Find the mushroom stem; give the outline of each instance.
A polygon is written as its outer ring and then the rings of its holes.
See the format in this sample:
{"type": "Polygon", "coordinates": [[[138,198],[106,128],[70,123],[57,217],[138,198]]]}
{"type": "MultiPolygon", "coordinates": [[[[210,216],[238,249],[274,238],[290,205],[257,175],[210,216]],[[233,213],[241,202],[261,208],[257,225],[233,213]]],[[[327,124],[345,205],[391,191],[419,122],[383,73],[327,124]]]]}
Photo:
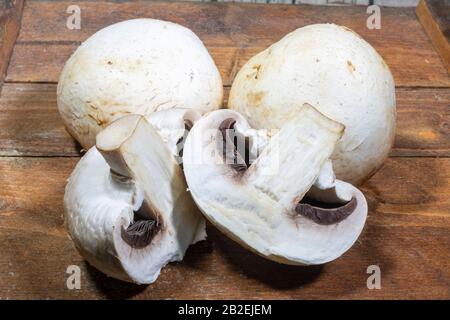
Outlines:
{"type": "Polygon", "coordinates": [[[343,134],[344,126],[324,116],[312,106],[305,104],[297,115],[299,120],[294,120],[284,125],[280,131],[274,136],[247,173],[245,178],[247,183],[267,194],[285,209],[292,209],[303,197],[317,179],[322,168],[331,155],[336,144],[343,134]],[[302,126],[296,125],[301,120],[302,126]],[[286,177],[296,177],[293,179],[286,179],[286,177]]]}
{"type": "Polygon", "coordinates": [[[128,166],[127,165],[120,148],[125,141],[131,137],[142,117],[138,115],[132,115],[130,116],[124,117],[114,122],[99,133],[96,138],[96,142],[97,148],[107,162],[113,172],[120,176],[131,178],[131,174],[128,166]]]}
{"type": "Polygon", "coordinates": [[[150,244],[151,241],[160,228],[159,217],[156,210],[152,208],[152,204],[145,200],[142,194],[142,190],[136,184],[133,178],[133,173],[127,163],[126,155],[122,147],[127,143],[136,140],[136,136],[133,135],[141,122],[144,118],[138,115],[132,115],[118,119],[99,133],[96,138],[96,142],[97,148],[110,167],[110,176],[115,183],[124,184],[133,190],[133,219],[128,227],[122,227],[121,234],[123,240],[129,245],[134,248],[142,248],[150,244]]]}

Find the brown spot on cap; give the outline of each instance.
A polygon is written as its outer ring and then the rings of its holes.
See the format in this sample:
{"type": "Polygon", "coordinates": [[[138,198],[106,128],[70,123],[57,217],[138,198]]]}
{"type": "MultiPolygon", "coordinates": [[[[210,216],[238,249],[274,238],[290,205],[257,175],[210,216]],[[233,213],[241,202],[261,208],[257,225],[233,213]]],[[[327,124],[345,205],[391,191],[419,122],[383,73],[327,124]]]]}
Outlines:
{"type": "Polygon", "coordinates": [[[357,70],[356,69],[355,67],[350,60],[347,60],[347,65],[350,72],[352,73],[357,70]]]}
{"type": "Polygon", "coordinates": [[[88,113],[87,116],[94,120],[97,124],[98,125],[102,127],[102,126],[106,125],[106,121],[99,118],[94,117],[93,115],[88,113]]]}
{"type": "Polygon", "coordinates": [[[254,70],[246,76],[248,79],[253,78],[256,80],[257,80],[260,74],[261,64],[256,65],[252,66],[252,70],[254,70]]]}
{"type": "Polygon", "coordinates": [[[256,65],[252,67],[256,72],[254,76],[255,79],[258,79],[259,74],[261,67],[261,65],[259,64],[257,65],[256,65]]]}
{"type": "Polygon", "coordinates": [[[261,102],[266,93],[264,91],[260,91],[258,92],[250,92],[247,94],[247,98],[249,105],[259,105],[261,102]]]}

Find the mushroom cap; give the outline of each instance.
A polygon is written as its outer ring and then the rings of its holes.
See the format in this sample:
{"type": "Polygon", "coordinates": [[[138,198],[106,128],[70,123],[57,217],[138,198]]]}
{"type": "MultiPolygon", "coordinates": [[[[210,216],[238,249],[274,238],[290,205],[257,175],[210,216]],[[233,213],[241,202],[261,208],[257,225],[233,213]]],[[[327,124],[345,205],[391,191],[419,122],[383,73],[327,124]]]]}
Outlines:
{"type": "Polygon", "coordinates": [[[298,116],[288,123],[272,137],[252,164],[244,170],[235,155],[240,151],[222,149],[223,130],[224,123],[234,123],[234,131],[238,131],[237,138],[243,132],[250,132],[248,122],[238,113],[231,110],[219,110],[209,113],[196,122],[186,140],[183,157],[184,171],[191,195],[206,218],[228,236],[243,246],[268,259],[287,264],[298,265],[323,264],[337,258],[349,249],[357,239],[363,228],[367,214],[367,203],[362,193],[350,184],[338,180],[334,183],[328,199],[350,201],[351,208],[345,208],[320,210],[299,203],[317,179],[323,180],[321,170],[329,171],[329,157],[343,132],[343,126],[317,112],[313,107],[305,105],[298,116]]]}
{"type": "Polygon", "coordinates": [[[107,27],[97,32],[85,41],[73,54],[67,62],[60,77],[57,90],[57,99],[58,107],[64,123],[71,135],[86,149],[95,145],[95,135],[109,123],[129,113],[148,115],[153,112],[176,107],[194,109],[201,113],[217,109],[221,106],[223,94],[222,81],[217,67],[200,39],[190,30],[178,24],[154,19],[136,19],[121,22],[107,27]]]}
{"type": "Polygon", "coordinates": [[[376,172],[386,158],[394,140],[396,114],[395,89],[393,78],[387,65],[373,47],[350,29],[332,24],[316,24],[297,29],[279,41],[250,59],[238,73],[232,85],[227,107],[242,113],[254,128],[280,128],[297,113],[304,103],[309,103],[326,116],[345,125],[346,129],[332,156],[334,170],[337,178],[355,184],[359,184],[376,172]]]}

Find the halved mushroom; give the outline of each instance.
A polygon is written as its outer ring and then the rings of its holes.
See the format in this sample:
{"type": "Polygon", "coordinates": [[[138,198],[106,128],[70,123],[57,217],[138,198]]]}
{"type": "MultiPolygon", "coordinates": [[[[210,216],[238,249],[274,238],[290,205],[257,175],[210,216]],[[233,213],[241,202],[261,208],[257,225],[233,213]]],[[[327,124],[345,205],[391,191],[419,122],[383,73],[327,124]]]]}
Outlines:
{"type": "Polygon", "coordinates": [[[321,264],[337,258],[350,248],[361,232],[367,216],[367,203],[362,193],[350,184],[335,179],[332,171],[330,157],[345,129],[342,125],[326,117],[311,106],[305,104],[294,118],[269,139],[260,154],[251,154],[257,148],[251,143],[255,135],[244,118],[237,112],[230,110],[220,110],[209,113],[194,125],[186,140],[183,158],[184,171],[190,191],[195,201],[204,214],[213,224],[240,244],[269,259],[285,264],[321,264]],[[313,197],[326,202],[311,201],[303,198],[308,191],[316,193],[313,197]],[[246,133],[250,133],[245,140],[246,133]]]}
{"type": "MultiPolygon", "coordinates": [[[[144,116],[131,115],[116,120],[98,134],[96,140],[96,147],[91,148],[77,165],[68,182],[64,198],[66,222],[71,236],[81,254],[95,267],[110,276],[123,280],[139,283],[151,283],[155,281],[163,267],[169,262],[181,260],[189,244],[205,238],[204,220],[186,189],[185,177],[173,153],[167,146],[157,131],[144,116]]],[[[196,116],[185,109],[173,114],[165,114],[173,121],[165,121],[176,127],[182,124],[181,132],[165,136],[169,144],[183,135],[184,127],[183,118],[195,121],[196,116]]]]}

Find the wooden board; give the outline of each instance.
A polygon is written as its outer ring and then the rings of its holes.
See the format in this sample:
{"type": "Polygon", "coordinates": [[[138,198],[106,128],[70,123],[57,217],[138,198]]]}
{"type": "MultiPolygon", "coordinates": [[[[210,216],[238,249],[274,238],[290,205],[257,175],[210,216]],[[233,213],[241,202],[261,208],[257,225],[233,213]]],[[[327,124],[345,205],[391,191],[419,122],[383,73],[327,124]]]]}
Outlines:
{"type": "Polygon", "coordinates": [[[440,55],[447,69],[447,72],[450,73],[450,0],[421,0],[416,10],[416,13],[420,22],[431,39],[432,42],[437,51],[440,55]]]}
{"type": "Polygon", "coordinates": [[[141,287],[110,279],[87,265],[77,253],[63,226],[62,201],[66,179],[77,162],[77,158],[0,158],[0,196],[2,200],[0,208],[0,284],[0,298],[162,298],[255,298],[295,299],[314,298],[450,298],[450,214],[450,159],[395,158],[387,161],[383,169],[373,177],[364,189],[370,208],[368,222],[362,235],[355,246],[341,258],[325,266],[309,267],[293,267],[280,265],[263,259],[241,248],[212,227],[208,226],[209,239],[191,248],[183,262],[166,266],[156,284],[141,287]],[[66,288],[66,267],[77,264],[82,270],[82,289],[74,292],[66,288]],[[368,290],[366,286],[366,270],[369,265],[379,265],[382,272],[382,290],[368,290]]]}
{"type": "Polygon", "coordinates": [[[380,30],[369,30],[366,26],[367,14],[364,7],[337,7],[243,4],[237,5],[221,3],[180,3],[140,2],[76,2],[81,11],[81,30],[71,30],[66,27],[66,8],[73,2],[59,1],[39,1],[28,3],[23,14],[24,24],[19,36],[13,55],[6,81],[17,82],[29,81],[38,82],[56,82],[65,61],[79,44],[94,32],[112,23],[132,18],[145,17],[158,18],[180,23],[192,29],[200,37],[211,52],[222,74],[225,85],[230,85],[235,74],[247,59],[281,38],[287,33],[305,25],[315,23],[331,22],[344,25],[356,31],[378,50],[392,70],[397,86],[406,86],[445,87],[450,86],[450,80],[438,55],[417,19],[413,8],[382,8],[382,26],[380,30]]]}
{"type": "Polygon", "coordinates": [[[23,7],[23,1],[17,1],[7,0],[0,2],[0,88],[1,88],[8,65],[9,61],[20,27],[20,23],[21,15],[23,7]]]}
{"type": "Polygon", "coordinates": [[[114,2],[94,1],[78,2],[82,18],[80,31],[66,29],[67,8],[74,1],[27,1],[23,13],[22,27],[13,51],[0,97],[0,217],[0,299],[63,298],[69,299],[128,298],[138,299],[157,298],[163,299],[238,298],[272,299],[351,298],[427,298],[450,299],[450,146],[450,80],[446,70],[414,13],[414,9],[382,8],[382,30],[367,30],[365,7],[321,7],[309,6],[140,2],[114,2]],[[205,43],[213,56],[224,79],[226,96],[235,74],[247,59],[295,28],[312,23],[333,22],[349,26],[367,39],[383,56],[391,68],[397,84],[398,121],[395,146],[383,169],[362,187],[370,205],[368,222],[358,242],[341,258],[325,266],[309,267],[294,267],[279,265],[255,256],[228,239],[212,226],[208,226],[209,239],[190,248],[184,261],[164,268],[158,282],[149,286],[138,286],[110,279],[86,264],[75,249],[64,228],[62,202],[66,180],[80,157],[80,148],[64,129],[59,117],[56,104],[56,82],[63,64],[79,43],[97,30],[111,23],[135,17],[153,17],[179,22],[193,29],[205,43]],[[66,284],[68,265],[79,265],[82,271],[82,290],[68,290],[66,284]],[[368,265],[379,265],[382,273],[382,290],[367,290],[368,265]]]}

